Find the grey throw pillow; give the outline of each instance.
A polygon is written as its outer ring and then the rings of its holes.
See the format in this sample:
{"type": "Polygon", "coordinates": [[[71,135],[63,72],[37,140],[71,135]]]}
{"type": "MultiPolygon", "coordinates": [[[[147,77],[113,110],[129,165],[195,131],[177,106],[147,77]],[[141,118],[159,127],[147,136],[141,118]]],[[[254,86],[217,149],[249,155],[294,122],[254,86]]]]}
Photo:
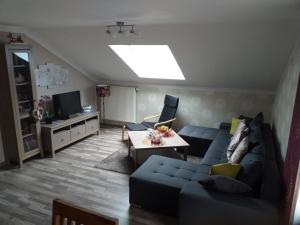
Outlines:
{"type": "Polygon", "coordinates": [[[237,194],[246,193],[252,191],[252,188],[248,185],[238,180],[234,179],[230,177],[219,175],[213,175],[211,176],[210,176],[205,179],[198,181],[201,184],[212,189],[222,192],[226,193],[237,194]]]}

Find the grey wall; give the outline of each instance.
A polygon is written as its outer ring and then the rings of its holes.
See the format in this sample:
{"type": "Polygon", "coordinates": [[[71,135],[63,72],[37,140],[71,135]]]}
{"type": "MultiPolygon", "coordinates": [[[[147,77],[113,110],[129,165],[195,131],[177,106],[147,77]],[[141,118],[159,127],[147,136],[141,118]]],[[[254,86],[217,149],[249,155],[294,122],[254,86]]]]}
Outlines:
{"type": "Polygon", "coordinates": [[[189,124],[210,127],[218,127],[221,121],[230,121],[232,117],[242,115],[254,116],[261,111],[264,113],[266,120],[270,122],[271,116],[271,111],[273,103],[274,95],[268,92],[245,92],[237,90],[229,90],[195,89],[176,87],[155,87],[139,86],[137,94],[137,121],[142,121],[143,118],[150,115],[154,115],[161,112],[162,107],[165,94],[177,96],[180,98],[179,108],[176,116],[177,120],[174,124],[175,129],[179,129],[185,125],[189,124]]]}
{"type": "Polygon", "coordinates": [[[300,38],[294,50],[291,55],[284,73],[283,73],[278,89],[276,93],[275,101],[273,109],[273,125],[275,132],[275,134],[281,154],[283,159],[285,159],[289,137],[291,122],[293,111],[295,99],[300,70],[300,38]]]}

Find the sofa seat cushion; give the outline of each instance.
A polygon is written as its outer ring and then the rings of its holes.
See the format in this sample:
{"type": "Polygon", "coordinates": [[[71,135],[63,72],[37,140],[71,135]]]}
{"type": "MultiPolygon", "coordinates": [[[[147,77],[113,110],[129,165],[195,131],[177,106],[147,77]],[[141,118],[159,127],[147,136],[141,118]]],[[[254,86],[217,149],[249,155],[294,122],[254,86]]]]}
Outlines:
{"type": "Polygon", "coordinates": [[[224,130],[219,130],[219,131],[215,138],[211,144],[204,157],[202,161],[202,164],[211,165],[228,162],[226,152],[227,154],[227,148],[230,142],[231,135],[230,135],[228,131],[224,130]]]}
{"type": "Polygon", "coordinates": [[[146,162],[139,167],[130,177],[129,181],[130,191],[129,195],[130,203],[142,206],[144,208],[164,213],[171,215],[175,215],[177,213],[179,192],[184,184],[193,181],[197,181],[208,175],[210,167],[206,165],[196,164],[189,162],[156,155],[153,155],[148,158],[146,162]]]}
{"type": "Polygon", "coordinates": [[[162,184],[176,187],[180,187],[187,182],[192,181],[198,181],[199,177],[203,174],[208,175],[210,170],[210,166],[192,163],[187,161],[179,160],[162,156],[152,155],[139,169],[134,172],[131,176],[133,178],[147,179],[147,181],[154,182],[162,184]]]}
{"type": "Polygon", "coordinates": [[[181,136],[183,136],[197,138],[210,140],[212,141],[216,136],[219,130],[219,129],[203,127],[198,126],[188,125],[181,129],[179,133],[180,133],[181,136]]]}

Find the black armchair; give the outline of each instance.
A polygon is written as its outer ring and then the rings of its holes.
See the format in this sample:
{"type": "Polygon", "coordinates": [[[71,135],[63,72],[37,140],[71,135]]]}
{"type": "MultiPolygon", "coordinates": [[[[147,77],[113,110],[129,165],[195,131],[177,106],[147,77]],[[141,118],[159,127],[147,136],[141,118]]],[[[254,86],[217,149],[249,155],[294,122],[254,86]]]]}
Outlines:
{"type": "Polygon", "coordinates": [[[153,116],[146,117],[144,118],[142,123],[131,123],[123,126],[122,135],[122,140],[124,140],[124,136],[126,128],[130,131],[143,131],[148,129],[149,128],[154,128],[154,129],[159,126],[164,125],[168,126],[169,128],[172,126],[172,122],[176,120],[175,116],[176,114],[179,102],[179,98],[173,96],[167,95],[166,94],[164,101],[164,105],[163,109],[161,113],[153,116]],[[147,120],[152,119],[157,117],[159,117],[158,122],[147,122],[147,120]]]}

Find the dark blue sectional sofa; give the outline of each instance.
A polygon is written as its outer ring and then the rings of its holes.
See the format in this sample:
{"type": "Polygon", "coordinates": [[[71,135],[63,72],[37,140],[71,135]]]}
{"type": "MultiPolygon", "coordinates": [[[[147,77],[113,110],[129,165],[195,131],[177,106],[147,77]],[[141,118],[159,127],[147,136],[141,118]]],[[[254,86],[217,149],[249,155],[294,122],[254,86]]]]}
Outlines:
{"type": "Polygon", "coordinates": [[[138,205],[146,209],[171,215],[177,215],[179,225],[230,225],[272,225],[278,224],[281,181],[275,155],[271,130],[269,125],[256,123],[255,122],[250,125],[250,150],[243,158],[241,162],[243,168],[242,172],[238,175],[237,179],[251,186],[254,190],[250,193],[244,194],[231,194],[213,190],[198,183],[198,181],[208,176],[211,165],[221,163],[227,162],[226,153],[226,149],[230,141],[231,136],[228,131],[220,129],[213,140],[200,164],[153,155],[139,168],[131,175],[129,180],[130,190],[129,195],[130,203],[134,205],[138,205]]]}

